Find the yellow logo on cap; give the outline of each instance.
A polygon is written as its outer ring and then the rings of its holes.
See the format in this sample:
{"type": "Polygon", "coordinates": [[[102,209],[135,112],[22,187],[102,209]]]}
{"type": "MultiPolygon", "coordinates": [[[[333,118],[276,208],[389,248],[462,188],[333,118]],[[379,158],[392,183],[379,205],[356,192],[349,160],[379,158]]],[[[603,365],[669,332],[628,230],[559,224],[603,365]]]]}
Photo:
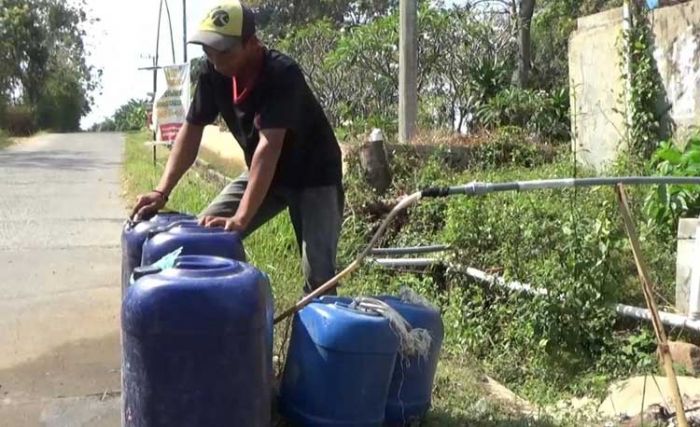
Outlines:
{"type": "Polygon", "coordinates": [[[241,37],[243,24],[243,12],[242,7],[239,1],[234,1],[221,4],[212,9],[200,23],[199,28],[200,31],[209,31],[228,36],[241,37]]]}

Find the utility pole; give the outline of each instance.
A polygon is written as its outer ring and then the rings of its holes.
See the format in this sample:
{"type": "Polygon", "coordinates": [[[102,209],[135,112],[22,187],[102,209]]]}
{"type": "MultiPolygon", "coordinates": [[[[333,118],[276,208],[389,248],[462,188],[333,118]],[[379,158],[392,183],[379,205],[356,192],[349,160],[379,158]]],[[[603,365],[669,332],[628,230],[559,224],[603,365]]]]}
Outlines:
{"type": "Polygon", "coordinates": [[[182,0],[183,18],[183,51],[184,63],[188,63],[187,46],[187,5],[186,0],[182,0]]]}
{"type": "Polygon", "coordinates": [[[417,115],[417,0],[400,0],[400,37],[399,48],[400,52],[399,65],[399,142],[404,143],[409,142],[415,135],[417,115]]]}

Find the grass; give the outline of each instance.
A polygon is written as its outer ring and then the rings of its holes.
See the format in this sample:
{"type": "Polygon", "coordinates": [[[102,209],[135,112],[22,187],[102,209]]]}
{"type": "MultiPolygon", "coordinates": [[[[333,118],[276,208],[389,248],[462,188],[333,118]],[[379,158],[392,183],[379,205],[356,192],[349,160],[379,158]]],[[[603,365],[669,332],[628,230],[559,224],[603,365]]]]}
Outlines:
{"type": "MultiPolygon", "coordinates": [[[[423,426],[524,426],[585,425],[580,419],[566,418],[555,422],[544,417],[534,417],[519,412],[510,403],[499,401],[488,394],[481,379],[483,363],[477,359],[464,356],[465,352],[453,346],[447,340],[440,362],[434,392],[433,408],[423,426]]],[[[261,228],[246,240],[245,245],[250,262],[268,274],[272,283],[277,311],[285,309],[298,300],[302,293],[302,277],[297,246],[288,216],[283,213],[261,228]]],[[[162,165],[167,155],[167,150],[161,149],[158,155],[158,164],[154,167],[151,157],[151,151],[141,143],[149,137],[146,133],[127,135],[124,176],[126,193],[129,201],[135,200],[135,196],[154,187],[162,171],[162,165]]],[[[190,170],[172,194],[168,209],[193,213],[200,212],[224,185],[206,178],[190,170]]],[[[369,268],[365,268],[341,286],[339,292],[346,295],[373,294],[379,291],[391,292],[404,283],[415,284],[418,279],[404,276],[390,278],[369,268]]],[[[339,251],[340,267],[349,261],[366,242],[366,238],[371,230],[353,214],[347,214],[339,251]]],[[[285,332],[287,325],[282,324],[276,331],[276,352],[282,362],[285,349],[285,332]]],[[[218,165],[221,172],[231,176],[228,167],[218,165]]],[[[362,207],[356,205],[348,208],[351,213],[362,207]]],[[[447,324],[454,319],[445,318],[446,328],[454,327],[447,324]]]]}
{"type": "Polygon", "coordinates": [[[245,170],[246,166],[243,159],[224,159],[203,145],[200,149],[198,157],[208,163],[214,169],[230,177],[234,177],[237,176],[245,170]]]}

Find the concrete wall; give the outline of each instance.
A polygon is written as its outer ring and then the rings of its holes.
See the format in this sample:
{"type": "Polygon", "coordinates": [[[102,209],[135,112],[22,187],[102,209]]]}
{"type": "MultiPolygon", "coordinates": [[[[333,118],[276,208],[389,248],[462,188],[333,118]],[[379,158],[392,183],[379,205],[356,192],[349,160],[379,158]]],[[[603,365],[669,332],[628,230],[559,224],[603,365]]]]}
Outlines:
{"type": "MultiPolygon", "coordinates": [[[[623,97],[625,83],[622,79],[620,49],[622,26],[622,9],[620,8],[578,19],[578,29],[572,35],[569,45],[569,60],[571,91],[573,146],[582,162],[600,169],[614,160],[624,139],[625,127],[623,97]]],[[[664,84],[670,115],[680,134],[686,134],[688,127],[700,124],[700,0],[693,0],[686,3],[656,9],[652,13],[653,30],[655,41],[654,55],[660,76],[664,84]]]]}
{"type": "Polygon", "coordinates": [[[675,306],[679,313],[688,315],[690,281],[693,268],[700,265],[700,260],[695,252],[696,248],[696,231],[700,224],[700,220],[692,218],[684,219],[679,220],[677,251],[676,284],[675,306]]]}

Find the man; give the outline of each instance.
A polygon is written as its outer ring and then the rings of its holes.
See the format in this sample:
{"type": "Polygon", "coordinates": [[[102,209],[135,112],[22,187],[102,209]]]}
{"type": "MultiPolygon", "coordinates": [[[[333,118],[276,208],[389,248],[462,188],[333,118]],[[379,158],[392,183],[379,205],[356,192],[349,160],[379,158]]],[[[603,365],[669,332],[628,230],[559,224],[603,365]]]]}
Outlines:
{"type": "Polygon", "coordinates": [[[188,42],[202,46],[208,60],[199,80],[185,123],[176,138],[164,172],[157,187],[152,191],[140,196],[131,216],[145,217],[165,207],[169,195],[179,180],[195,161],[205,125],[211,124],[220,114],[245,153],[248,171],[227,186],[200,215],[200,223],[208,227],[220,227],[240,233],[245,237],[286,208],[289,212],[302,258],[306,292],[313,290],[335,275],[335,260],[344,202],[340,148],[322,108],[307,85],[300,67],[290,58],[274,50],[267,49],[256,36],[253,12],[238,1],[229,1],[214,8],[200,24],[197,32],[188,42]]]}

